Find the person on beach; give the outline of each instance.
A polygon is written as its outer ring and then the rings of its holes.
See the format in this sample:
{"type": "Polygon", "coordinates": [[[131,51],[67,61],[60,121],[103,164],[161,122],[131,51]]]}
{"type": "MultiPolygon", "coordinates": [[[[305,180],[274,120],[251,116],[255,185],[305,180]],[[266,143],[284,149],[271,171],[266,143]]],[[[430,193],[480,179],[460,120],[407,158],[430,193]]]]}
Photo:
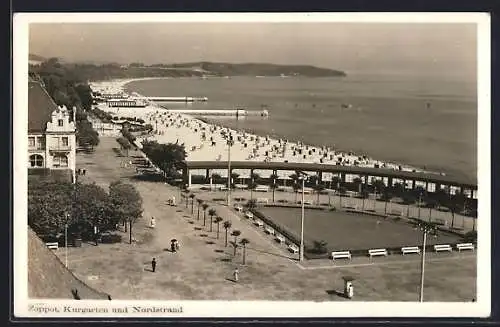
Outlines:
{"type": "Polygon", "coordinates": [[[155,272],[157,263],[155,258],[153,258],[151,264],[153,274],[155,272]]]}
{"type": "Polygon", "coordinates": [[[233,280],[236,282],[240,281],[239,280],[239,272],[238,268],[235,268],[234,272],[233,270],[233,280]]]}
{"type": "Polygon", "coordinates": [[[177,252],[180,248],[179,242],[177,240],[175,243],[175,249],[177,252]]]}
{"type": "Polygon", "coordinates": [[[171,243],[171,252],[175,253],[176,252],[176,248],[175,243],[173,240],[171,243]]]}
{"type": "Polygon", "coordinates": [[[155,228],[155,219],[153,216],[151,219],[150,226],[151,228],[155,228]]]}

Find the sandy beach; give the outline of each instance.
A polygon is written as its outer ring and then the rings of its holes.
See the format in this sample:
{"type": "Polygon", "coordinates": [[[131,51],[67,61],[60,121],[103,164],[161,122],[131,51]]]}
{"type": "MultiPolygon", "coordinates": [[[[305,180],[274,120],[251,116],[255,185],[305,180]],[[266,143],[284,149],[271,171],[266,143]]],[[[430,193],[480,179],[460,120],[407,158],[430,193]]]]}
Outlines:
{"type": "MultiPolygon", "coordinates": [[[[144,138],[137,138],[140,143],[143,139],[154,140],[160,143],[175,143],[184,144],[187,154],[187,161],[225,161],[229,160],[228,141],[231,137],[233,141],[230,154],[230,161],[290,162],[307,163],[317,163],[337,165],[379,168],[409,171],[423,171],[422,169],[393,163],[384,162],[359,154],[341,152],[329,147],[321,147],[305,144],[301,142],[291,142],[285,139],[278,139],[267,136],[261,136],[241,131],[231,129],[215,124],[208,124],[191,116],[161,107],[151,102],[148,106],[139,108],[108,107],[105,103],[98,104],[97,108],[115,114],[120,117],[137,117],[152,125],[154,129],[153,133],[144,138]]],[[[127,95],[124,89],[125,85],[139,79],[124,79],[111,81],[95,82],[90,84],[93,91],[111,94],[123,94],[132,98],[137,97],[139,94],[127,95]]],[[[233,170],[243,178],[248,178],[249,171],[241,171],[233,170]]],[[[270,176],[270,171],[254,171],[263,177],[270,176]]],[[[279,177],[286,178],[295,172],[279,172],[279,177]]],[[[212,171],[224,177],[227,174],[227,170],[212,171]]],[[[332,177],[324,173],[323,177],[326,181],[332,177]]],[[[199,173],[204,176],[204,171],[199,173]]],[[[146,80],[155,78],[143,78],[146,80]]]]}

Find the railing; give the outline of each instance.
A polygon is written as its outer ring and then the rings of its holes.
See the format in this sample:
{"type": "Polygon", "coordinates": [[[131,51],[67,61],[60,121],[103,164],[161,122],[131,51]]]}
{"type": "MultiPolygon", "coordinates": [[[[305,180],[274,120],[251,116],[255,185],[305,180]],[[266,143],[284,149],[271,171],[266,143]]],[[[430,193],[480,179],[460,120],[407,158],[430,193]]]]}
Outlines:
{"type": "Polygon", "coordinates": [[[61,145],[52,145],[54,146],[49,146],[49,151],[71,151],[71,149],[72,149],[70,145],[65,146],[61,145]]]}
{"type": "Polygon", "coordinates": [[[45,145],[37,145],[35,146],[30,146],[28,147],[28,151],[38,151],[45,150],[45,145]]]}

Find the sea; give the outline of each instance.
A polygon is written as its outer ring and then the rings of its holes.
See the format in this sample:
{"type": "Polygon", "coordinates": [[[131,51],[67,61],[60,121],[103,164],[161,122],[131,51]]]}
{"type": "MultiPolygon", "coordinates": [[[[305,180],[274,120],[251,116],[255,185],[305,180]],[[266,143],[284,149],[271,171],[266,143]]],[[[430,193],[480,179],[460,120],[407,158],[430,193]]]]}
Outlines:
{"type": "Polygon", "coordinates": [[[178,103],[163,103],[166,108],[223,109],[269,110],[269,118],[256,117],[211,119],[211,121],[231,128],[250,131],[259,135],[267,135],[318,146],[329,146],[342,151],[350,151],[379,160],[409,165],[443,173],[477,182],[477,85],[475,79],[457,78],[446,76],[422,76],[387,74],[367,74],[357,73],[342,77],[320,78],[294,77],[239,77],[177,78],[133,81],[126,86],[127,91],[134,91],[146,96],[179,96],[208,97],[208,101],[190,104],[178,103]]]}

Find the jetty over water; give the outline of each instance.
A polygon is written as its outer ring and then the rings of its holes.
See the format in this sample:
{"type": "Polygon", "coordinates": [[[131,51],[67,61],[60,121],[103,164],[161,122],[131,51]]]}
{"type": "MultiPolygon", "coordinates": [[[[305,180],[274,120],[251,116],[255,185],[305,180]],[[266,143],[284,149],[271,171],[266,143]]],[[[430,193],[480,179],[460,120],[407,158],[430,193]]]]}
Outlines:
{"type": "Polygon", "coordinates": [[[207,110],[187,109],[168,109],[167,111],[171,113],[178,114],[184,114],[194,116],[227,116],[238,117],[253,116],[268,117],[270,113],[266,110],[255,110],[233,109],[207,110]]]}
{"type": "Polygon", "coordinates": [[[205,97],[192,97],[188,96],[182,97],[169,97],[157,96],[154,96],[150,97],[145,97],[147,100],[155,102],[207,102],[209,98],[205,97]]]}

